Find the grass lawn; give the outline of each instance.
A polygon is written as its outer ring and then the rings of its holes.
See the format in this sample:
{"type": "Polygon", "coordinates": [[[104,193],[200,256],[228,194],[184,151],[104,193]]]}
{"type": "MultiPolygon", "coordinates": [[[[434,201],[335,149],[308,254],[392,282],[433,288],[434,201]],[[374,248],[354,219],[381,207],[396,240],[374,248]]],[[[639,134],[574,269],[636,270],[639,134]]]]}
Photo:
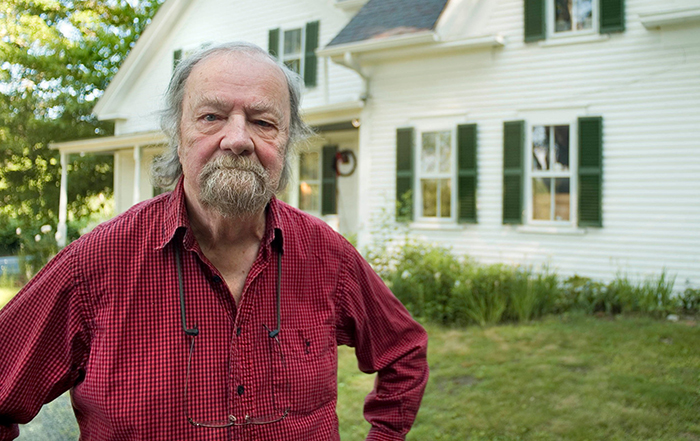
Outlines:
{"type": "MultiPolygon", "coordinates": [[[[692,322],[673,323],[643,318],[600,318],[578,316],[566,318],[555,317],[531,324],[484,328],[448,329],[428,325],[430,338],[429,357],[431,377],[415,424],[407,439],[416,440],[700,440],[700,327],[692,322]]],[[[358,372],[353,352],[342,348],[339,364],[339,413],[342,441],[363,440],[369,427],[362,419],[362,398],[372,385],[374,379],[358,372]]]]}
{"type": "Polygon", "coordinates": [[[0,308],[2,308],[6,303],[10,301],[13,296],[19,291],[19,288],[10,287],[6,287],[0,286],[0,308]]]}

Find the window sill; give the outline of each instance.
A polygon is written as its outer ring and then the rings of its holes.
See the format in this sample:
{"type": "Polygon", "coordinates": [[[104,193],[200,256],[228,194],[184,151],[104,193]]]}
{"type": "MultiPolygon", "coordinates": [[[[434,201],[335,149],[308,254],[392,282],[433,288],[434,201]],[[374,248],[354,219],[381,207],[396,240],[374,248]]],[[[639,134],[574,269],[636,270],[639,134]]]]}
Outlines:
{"type": "Polygon", "coordinates": [[[578,35],[555,37],[548,37],[548,39],[538,42],[539,46],[544,47],[551,47],[567,45],[588,43],[605,41],[610,39],[609,34],[589,34],[585,35],[578,35]]]}
{"type": "Polygon", "coordinates": [[[443,231],[460,231],[465,229],[468,224],[446,223],[438,223],[422,222],[413,222],[409,224],[409,228],[416,230],[443,231]]]}
{"type": "Polygon", "coordinates": [[[516,232],[526,234],[537,234],[558,235],[581,236],[585,235],[588,230],[571,226],[547,226],[525,225],[515,227],[516,232]]]}

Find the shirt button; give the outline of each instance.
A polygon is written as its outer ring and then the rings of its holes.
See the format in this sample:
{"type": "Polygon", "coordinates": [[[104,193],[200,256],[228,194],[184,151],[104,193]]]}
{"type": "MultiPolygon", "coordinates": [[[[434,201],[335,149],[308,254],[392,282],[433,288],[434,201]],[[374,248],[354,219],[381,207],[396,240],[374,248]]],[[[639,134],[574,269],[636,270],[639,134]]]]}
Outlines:
{"type": "Polygon", "coordinates": [[[237,327],[236,330],[236,336],[240,336],[242,331],[241,327],[237,327]]]}
{"type": "Polygon", "coordinates": [[[238,395],[243,395],[244,393],[244,387],[243,385],[239,385],[237,388],[237,391],[238,395]]]}
{"type": "Polygon", "coordinates": [[[212,280],[213,282],[218,284],[219,283],[222,281],[221,277],[220,277],[217,275],[216,275],[212,277],[212,280]]]}

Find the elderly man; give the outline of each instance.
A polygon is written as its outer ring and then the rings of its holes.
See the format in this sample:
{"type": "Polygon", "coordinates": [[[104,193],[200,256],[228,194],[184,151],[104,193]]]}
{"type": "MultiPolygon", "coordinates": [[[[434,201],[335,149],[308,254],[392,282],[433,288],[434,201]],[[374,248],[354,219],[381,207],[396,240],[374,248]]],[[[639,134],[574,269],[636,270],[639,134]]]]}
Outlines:
{"type": "Polygon", "coordinates": [[[138,205],[64,248],[0,313],[0,439],[11,439],[18,434],[17,424],[31,420],[43,405],[68,389],[84,440],[339,440],[337,413],[337,345],[355,346],[360,370],[377,374],[376,386],[365,401],[365,417],[372,424],[367,440],[402,440],[412,425],[427,381],[426,335],[351,245],[322,222],[275,199],[273,194],[288,181],[290,145],[307,131],[299,116],[300,86],[297,77],[256,46],[240,43],[212,47],[179,64],[171,79],[162,129],[172,138],[169,150],[154,167],[156,181],[175,184],[175,190],[138,205]]]}

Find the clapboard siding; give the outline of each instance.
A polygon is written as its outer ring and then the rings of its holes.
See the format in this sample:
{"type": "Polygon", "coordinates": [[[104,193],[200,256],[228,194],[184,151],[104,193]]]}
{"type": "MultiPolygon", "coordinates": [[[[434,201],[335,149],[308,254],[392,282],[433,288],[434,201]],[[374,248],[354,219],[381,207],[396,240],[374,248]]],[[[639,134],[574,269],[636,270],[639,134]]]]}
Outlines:
{"type": "Polygon", "coordinates": [[[523,1],[502,0],[495,6],[486,31],[505,35],[508,43],[503,49],[384,62],[375,66],[371,82],[372,100],[362,127],[368,132],[362,154],[369,154],[366,197],[366,224],[380,216],[393,202],[395,179],[395,128],[413,125],[422,118],[454,120],[454,114],[461,115],[461,121],[478,124],[478,224],[443,230],[414,228],[414,234],[427,240],[451,246],[455,251],[488,263],[502,262],[525,265],[546,265],[564,274],[577,274],[608,280],[622,273],[638,280],[664,270],[677,277],[676,289],[683,289],[686,280],[696,286],[700,285],[700,75],[700,28],[686,28],[681,31],[698,39],[674,38],[675,29],[647,30],[639,23],[637,14],[658,8],[660,3],[646,0],[626,0],[626,32],[591,42],[557,46],[523,42],[523,1]],[[568,108],[580,110],[581,114],[603,117],[603,228],[580,229],[574,234],[549,234],[525,232],[523,228],[501,225],[502,177],[502,122],[521,119],[538,112],[568,108]]]}
{"type": "MultiPolygon", "coordinates": [[[[163,104],[162,97],[172,71],[172,55],[174,50],[184,48],[189,49],[203,44],[242,40],[254,43],[266,49],[268,45],[268,30],[280,27],[284,29],[303,27],[307,22],[320,20],[319,46],[323,47],[336,35],[351,17],[326,0],[286,1],[261,0],[252,2],[199,0],[194,2],[183,14],[161,46],[157,54],[148,64],[140,76],[123,96],[114,112],[126,116],[126,120],[118,120],[116,129],[118,134],[155,130],[158,128],[158,112],[163,104]]],[[[305,91],[302,107],[308,108],[357,100],[360,92],[361,83],[357,74],[341,66],[318,59],[317,86],[305,91]],[[328,67],[328,100],[325,99],[325,71],[328,67]]]]}

